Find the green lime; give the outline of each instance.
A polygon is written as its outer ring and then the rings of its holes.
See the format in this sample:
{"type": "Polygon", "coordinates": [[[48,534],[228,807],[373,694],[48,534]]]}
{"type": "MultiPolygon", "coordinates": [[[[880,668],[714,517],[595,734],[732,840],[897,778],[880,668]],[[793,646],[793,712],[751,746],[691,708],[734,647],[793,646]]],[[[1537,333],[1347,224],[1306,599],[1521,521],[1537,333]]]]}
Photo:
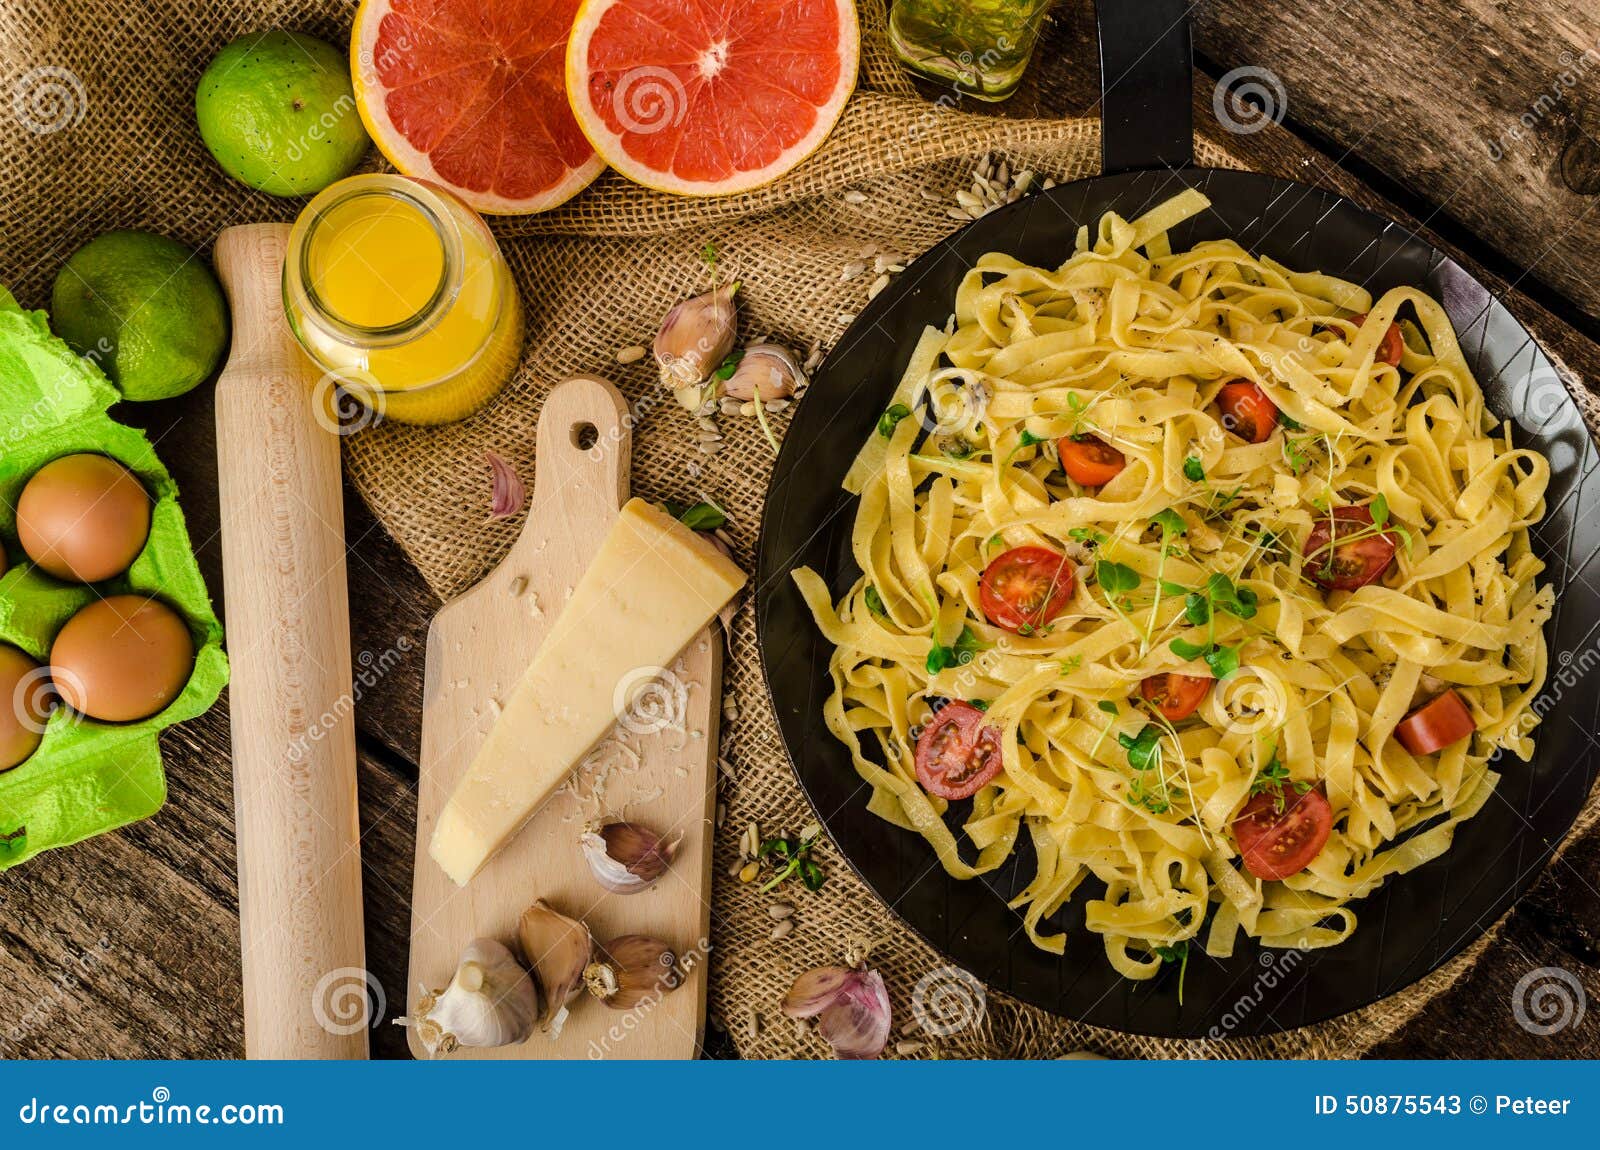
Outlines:
{"type": "Polygon", "coordinates": [[[128,400],[145,401],[174,397],[190,390],[213,374],[226,347],[229,314],[221,288],[204,260],[178,241],[146,232],[119,230],[100,235],[73,254],[59,271],[53,284],[51,309],[54,329],[74,350],[99,364],[128,400]]]}
{"type": "Polygon", "coordinates": [[[271,31],[244,36],[224,47],[201,76],[196,93],[196,113],[202,140],[224,170],[245,184],[277,196],[312,195],[352,171],[371,145],[357,109],[345,55],[324,41],[291,32],[271,31]]]}

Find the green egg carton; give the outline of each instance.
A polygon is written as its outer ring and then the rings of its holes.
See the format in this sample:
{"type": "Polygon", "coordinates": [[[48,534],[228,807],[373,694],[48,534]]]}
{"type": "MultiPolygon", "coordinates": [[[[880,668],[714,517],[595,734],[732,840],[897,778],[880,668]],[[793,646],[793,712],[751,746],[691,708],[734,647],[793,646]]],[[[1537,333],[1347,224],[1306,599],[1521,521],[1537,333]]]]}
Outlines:
{"type": "Polygon", "coordinates": [[[4,288],[0,288],[0,539],[8,564],[0,583],[0,638],[44,664],[56,633],[76,611],[99,596],[132,592],[158,597],[186,618],[198,654],[193,673],[178,697],[160,713],[139,722],[103,724],[58,707],[47,722],[39,748],[19,766],[0,773],[0,871],[46,850],[63,847],[151,816],[165,803],[166,781],[157,737],[163,728],[206,712],[229,678],[222,633],[191,546],[175,483],[142,432],[116,423],[106,412],[120,395],[99,369],[52,335],[44,312],[23,312],[4,288]],[[130,569],[118,578],[90,586],[59,582],[28,563],[17,542],[14,507],[25,481],[54,458],[81,452],[99,453],[118,460],[138,476],[154,500],[149,541],[130,569]]]}

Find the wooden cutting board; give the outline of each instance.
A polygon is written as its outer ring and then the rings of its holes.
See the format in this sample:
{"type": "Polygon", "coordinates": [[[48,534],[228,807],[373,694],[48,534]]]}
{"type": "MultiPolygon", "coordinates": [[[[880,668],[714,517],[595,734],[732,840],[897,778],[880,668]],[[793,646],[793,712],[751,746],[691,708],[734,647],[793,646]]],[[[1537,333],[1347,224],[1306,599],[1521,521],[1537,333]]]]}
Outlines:
{"type": "MultiPolygon", "coordinates": [[[[540,897],[564,913],[585,920],[599,942],[627,933],[644,933],[672,945],[686,971],[686,982],[647,1012],[612,1010],[585,993],[575,1000],[559,1039],[540,1032],[518,1047],[460,1050],[451,1058],[694,1058],[701,1042],[706,997],[711,886],[711,837],[720,713],[722,638],[716,622],[689,644],[663,681],[659,700],[678,721],[654,731],[654,721],[614,729],[589,760],[467,888],[457,888],[427,852],[439,814],[493,724],[501,700],[510,695],[628,497],[632,439],[626,401],[611,383],[577,376],[555,387],[545,401],[537,431],[535,481],[524,531],[505,560],[478,585],[442,607],[430,627],[426,656],[408,1010],[414,1017],[421,988],[447,986],[464,947],[476,937],[493,937],[517,951],[516,926],[522,911],[540,897]],[[588,818],[599,812],[684,835],[673,866],[657,885],[632,895],[607,894],[594,880],[576,842],[588,818]],[[600,787],[599,804],[575,795],[600,787]]],[[[412,1031],[411,1050],[419,1059],[428,1056],[412,1031]]]]}

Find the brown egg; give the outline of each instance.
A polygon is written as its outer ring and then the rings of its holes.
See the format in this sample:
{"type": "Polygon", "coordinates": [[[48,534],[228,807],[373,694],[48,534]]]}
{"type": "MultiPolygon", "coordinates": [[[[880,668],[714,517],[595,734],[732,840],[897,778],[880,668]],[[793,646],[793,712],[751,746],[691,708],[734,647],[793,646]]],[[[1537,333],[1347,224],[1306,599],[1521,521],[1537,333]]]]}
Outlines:
{"type": "Polygon", "coordinates": [[[16,767],[28,758],[40,744],[44,725],[49,713],[50,687],[39,665],[18,648],[0,643],[0,772],[16,767]]]}
{"type": "Polygon", "coordinates": [[[187,626],[179,615],[158,600],[130,594],[113,596],[89,604],[74,615],[59,632],[50,651],[51,676],[62,699],[80,713],[101,721],[124,722],[145,718],[165,708],[183,688],[194,666],[194,646],[187,626]]]}
{"type": "Polygon", "coordinates": [[[99,454],[78,454],[60,457],[38,470],[23,487],[17,503],[17,531],[22,548],[29,558],[48,574],[67,581],[94,582],[111,578],[125,572],[143,549],[150,531],[151,499],[137,478],[120,463],[99,454]]]}

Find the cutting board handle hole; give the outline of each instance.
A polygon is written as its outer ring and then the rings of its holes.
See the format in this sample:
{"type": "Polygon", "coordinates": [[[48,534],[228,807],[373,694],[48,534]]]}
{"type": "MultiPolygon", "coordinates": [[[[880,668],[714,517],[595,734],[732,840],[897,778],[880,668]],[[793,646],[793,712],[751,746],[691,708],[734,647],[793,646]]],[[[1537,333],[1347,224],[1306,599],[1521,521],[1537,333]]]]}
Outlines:
{"type": "Polygon", "coordinates": [[[593,423],[585,421],[573,425],[571,429],[571,442],[578,448],[585,451],[592,449],[599,441],[599,431],[593,423]]]}

